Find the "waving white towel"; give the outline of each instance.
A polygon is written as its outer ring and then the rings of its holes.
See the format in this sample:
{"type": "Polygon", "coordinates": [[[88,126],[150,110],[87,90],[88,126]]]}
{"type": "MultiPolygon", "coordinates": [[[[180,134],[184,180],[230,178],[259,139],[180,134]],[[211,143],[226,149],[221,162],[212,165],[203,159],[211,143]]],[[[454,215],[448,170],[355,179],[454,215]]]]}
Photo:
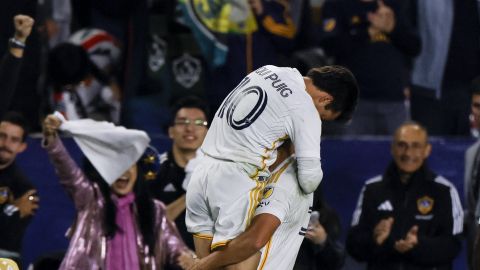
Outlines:
{"type": "Polygon", "coordinates": [[[116,180],[132,166],[142,156],[150,141],[148,135],[143,131],[131,129],[127,129],[121,126],[116,126],[112,123],[103,121],[101,122],[88,119],[66,121],[62,114],[56,112],[55,115],[62,120],[61,130],[72,136],[84,154],[109,185],[113,184],[116,180]]]}

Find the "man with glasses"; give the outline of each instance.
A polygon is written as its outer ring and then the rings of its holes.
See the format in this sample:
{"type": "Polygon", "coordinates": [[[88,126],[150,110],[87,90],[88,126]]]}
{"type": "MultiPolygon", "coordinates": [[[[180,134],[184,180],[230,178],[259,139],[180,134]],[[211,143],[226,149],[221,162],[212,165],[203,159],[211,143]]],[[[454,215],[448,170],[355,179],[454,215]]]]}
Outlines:
{"type": "Polygon", "coordinates": [[[200,99],[194,96],[191,96],[180,99],[173,107],[172,113],[173,119],[168,129],[168,134],[173,143],[171,150],[161,154],[159,158],[161,166],[157,176],[151,182],[151,192],[154,197],[164,202],[167,206],[167,217],[176,223],[178,229],[187,245],[192,249],[194,248],[192,237],[187,231],[185,223],[185,191],[182,186],[185,176],[185,168],[188,161],[195,157],[197,149],[201,146],[208,129],[208,106],[200,99]]]}
{"type": "Polygon", "coordinates": [[[367,262],[369,270],[379,269],[383,270],[396,269],[434,269],[443,270],[452,269],[452,262],[461,249],[461,242],[460,238],[463,228],[463,212],[457,191],[449,181],[431,171],[426,162],[431,150],[426,129],[415,122],[409,122],[402,125],[396,130],[391,148],[393,161],[387,168],[383,175],[375,177],[366,182],[359,197],[358,203],[352,219],[352,226],[348,233],[346,245],[348,253],[357,260],[367,262]]]}

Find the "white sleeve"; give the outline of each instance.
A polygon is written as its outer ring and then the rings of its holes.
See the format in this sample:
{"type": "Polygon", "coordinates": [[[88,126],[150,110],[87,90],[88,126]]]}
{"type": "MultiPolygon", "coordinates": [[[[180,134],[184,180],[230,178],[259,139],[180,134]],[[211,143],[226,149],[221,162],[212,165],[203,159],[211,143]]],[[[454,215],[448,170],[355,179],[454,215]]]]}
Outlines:
{"type": "Polygon", "coordinates": [[[295,149],[295,156],[302,158],[315,158],[320,159],[321,126],[321,120],[318,112],[313,105],[309,104],[304,107],[295,109],[291,111],[289,126],[287,128],[287,133],[294,145],[295,149]]]}
{"type": "Polygon", "coordinates": [[[321,121],[318,112],[313,105],[309,105],[300,109],[292,110],[291,119],[291,125],[287,127],[287,131],[295,147],[295,154],[297,158],[298,174],[298,181],[301,188],[306,195],[314,191],[320,183],[323,177],[323,172],[321,167],[320,154],[321,130],[321,121]]]}
{"type": "Polygon", "coordinates": [[[297,158],[297,164],[298,172],[297,170],[298,182],[300,187],[305,194],[309,194],[315,191],[323,178],[323,171],[322,171],[320,159],[314,158],[297,158]]]}
{"type": "Polygon", "coordinates": [[[277,217],[281,221],[279,222],[284,222],[285,218],[289,211],[289,206],[290,202],[289,200],[291,191],[285,189],[276,185],[268,185],[265,189],[263,198],[258,205],[256,210],[255,215],[266,213],[271,214],[277,217]]]}

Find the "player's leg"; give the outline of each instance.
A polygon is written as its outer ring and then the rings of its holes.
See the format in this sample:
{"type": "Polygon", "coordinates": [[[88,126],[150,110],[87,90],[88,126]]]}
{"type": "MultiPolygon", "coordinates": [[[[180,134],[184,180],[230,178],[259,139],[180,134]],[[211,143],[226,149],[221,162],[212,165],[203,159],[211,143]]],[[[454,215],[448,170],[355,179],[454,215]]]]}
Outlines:
{"type": "MultiPolygon", "coordinates": [[[[227,168],[222,168],[222,178],[213,177],[208,180],[216,179],[215,183],[212,181],[207,189],[210,209],[215,222],[214,227],[214,237],[212,241],[211,249],[214,250],[226,245],[230,241],[245,231],[253,217],[255,210],[262,195],[263,189],[267,182],[251,179],[239,165],[231,163],[227,168]],[[228,179],[231,181],[224,181],[228,179]]],[[[242,262],[228,267],[227,270],[253,270],[257,269],[261,254],[259,253],[242,262]]]]}

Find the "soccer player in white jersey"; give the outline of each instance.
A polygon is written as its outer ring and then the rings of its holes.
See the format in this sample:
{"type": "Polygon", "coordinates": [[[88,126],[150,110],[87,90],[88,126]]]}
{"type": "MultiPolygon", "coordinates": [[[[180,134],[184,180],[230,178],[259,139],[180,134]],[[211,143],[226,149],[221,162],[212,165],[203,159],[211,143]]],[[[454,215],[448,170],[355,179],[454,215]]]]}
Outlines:
{"type": "MultiPolygon", "coordinates": [[[[202,257],[208,255],[210,251],[223,246],[243,232],[250,223],[270,173],[267,168],[276,161],[276,150],[288,137],[292,142],[296,151],[298,184],[305,194],[313,192],[321,181],[323,174],[320,161],[320,148],[321,120],[349,120],[357,102],[358,88],[355,78],[347,69],[337,66],[327,66],[310,70],[305,78],[296,69],[271,66],[264,66],[246,76],[224,101],[215,116],[201,148],[206,156],[194,171],[187,192],[187,209],[186,222],[188,230],[193,233],[197,256],[202,257]]],[[[258,262],[258,257],[250,259],[254,264],[258,262]]]]}
{"type": "Polygon", "coordinates": [[[304,194],[297,183],[295,159],[291,143],[288,141],[278,149],[278,158],[273,167],[272,174],[263,192],[263,197],[257,207],[251,226],[226,246],[201,259],[192,269],[199,270],[217,269],[232,264],[240,262],[250,257],[264,247],[258,266],[254,265],[243,266],[242,270],[275,270],[280,269],[285,270],[293,268],[301,244],[307,231],[313,198],[313,193],[304,194]]]}

